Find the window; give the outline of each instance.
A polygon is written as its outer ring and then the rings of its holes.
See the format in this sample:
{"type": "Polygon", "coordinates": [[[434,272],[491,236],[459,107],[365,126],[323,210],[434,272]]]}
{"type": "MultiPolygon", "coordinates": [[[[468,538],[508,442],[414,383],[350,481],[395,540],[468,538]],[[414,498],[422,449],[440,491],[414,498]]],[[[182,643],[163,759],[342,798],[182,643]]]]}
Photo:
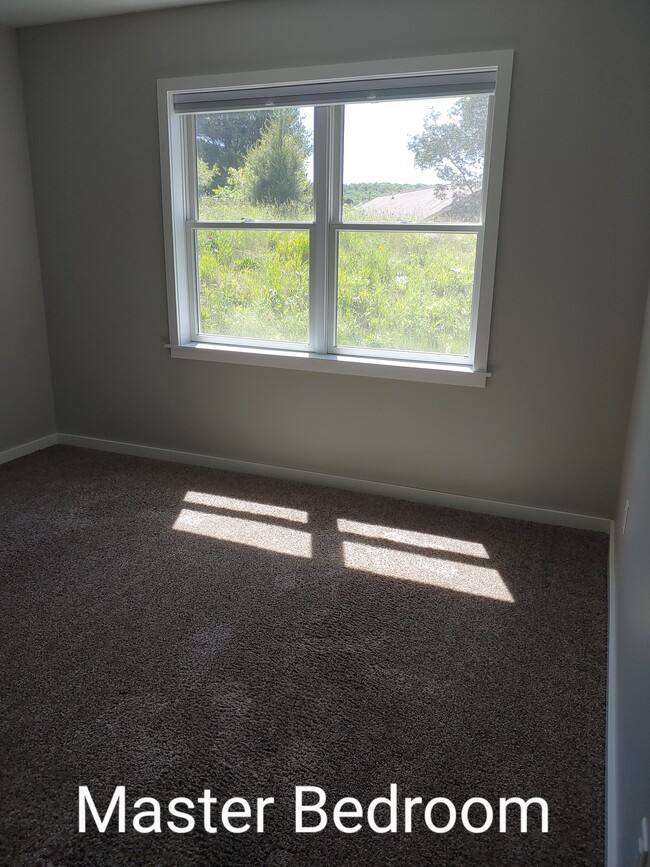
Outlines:
{"type": "Polygon", "coordinates": [[[512,52],[258,73],[159,82],[171,353],[175,356],[475,385],[485,385],[490,315],[512,52]]]}

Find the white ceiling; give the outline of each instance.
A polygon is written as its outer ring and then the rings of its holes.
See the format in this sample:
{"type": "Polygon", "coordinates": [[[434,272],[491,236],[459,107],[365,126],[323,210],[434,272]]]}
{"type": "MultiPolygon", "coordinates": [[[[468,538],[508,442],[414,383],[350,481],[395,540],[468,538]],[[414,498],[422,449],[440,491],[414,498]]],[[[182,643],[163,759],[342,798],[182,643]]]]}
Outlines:
{"type": "Polygon", "coordinates": [[[154,9],[194,5],[209,2],[224,2],[224,0],[0,0],[0,23],[13,27],[19,27],[121,14],[154,9]]]}

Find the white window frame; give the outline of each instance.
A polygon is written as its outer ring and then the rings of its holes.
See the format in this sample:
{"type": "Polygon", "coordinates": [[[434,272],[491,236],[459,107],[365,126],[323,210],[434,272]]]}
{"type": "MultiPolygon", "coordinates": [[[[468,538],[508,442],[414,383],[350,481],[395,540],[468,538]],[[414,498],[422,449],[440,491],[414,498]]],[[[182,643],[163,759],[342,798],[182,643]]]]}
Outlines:
{"type": "Polygon", "coordinates": [[[174,358],[207,360],[400,379],[484,386],[490,374],[487,370],[488,350],[513,51],[416,58],[158,80],[158,94],[165,245],[170,341],[167,346],[174,358]],[[310,290],[309,345],[270,342],[199,335],[195,327],[197,284],[193,234],[195,228],[241,228],[241,223],[197,221],[195,140],[192,122],[174,110],[174,97],[178,94],[278,85],[299,87],[321,82],[342,82],[379,77],[478,71],[496,72],[495,92],[490,101],[484,170],[482,223],[478,224],[404,224],[339,222],[337,194],[340,190],[340,167],[334,157],[341,149],[331,147],[334,137],[342,134],[340,109],[315,110],[314,147],[315,218],[313,223],[255,223],[249,230],[274,228],[308,230],[310,234],[310,290]],[[336,347],[335,342],[336,288],[336,236],[338,231],[469,232],[477,236],[477,246],[469,351],[468,356],[450,356],[336,347]]]}

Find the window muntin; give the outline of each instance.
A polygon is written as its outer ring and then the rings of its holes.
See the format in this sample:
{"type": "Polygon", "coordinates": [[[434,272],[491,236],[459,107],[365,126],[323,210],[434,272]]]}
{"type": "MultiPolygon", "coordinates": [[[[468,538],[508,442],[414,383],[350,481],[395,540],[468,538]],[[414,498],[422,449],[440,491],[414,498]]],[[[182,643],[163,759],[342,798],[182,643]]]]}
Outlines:
{"type": "MultiPolygon", "coordinates": [[[[429,59],[436,72],[416,73],[420,61],[378,62],[370,66],[389,75],[364,82],[355,77],[362,64],[290,71],[301,84],[286,85],[277,73],[259,73],[159,82],[163,151],[169,148],[170,228],[173,254],[170,264],[170,326],[173,356],[192,357],[174,350],[196,346],[197,358],[213,357],[200,346],[209,344],[242,351],[241,362],[293,366],[290,352],[278,355],[277,349],[297,350],[297,366],[309,370],[308,358],[320,359],[314,369],[400,377],[392,365],[402,359],[406,378],[421,378],[414,368],[449,371],[458,379],[433,379],[485,385],[485,371],[496,244],[496,238],[512,51],[429,59]],[[478,95],[488,107],[483,146],[483,184],[474,193],[474,211],[444,217],[425,215],[435,222],[391,221],[392,213],[367,222],[350,213],[345,197],[349,180],[344,175],[345,111],[382,108],[389,101],[436,100],[439,106],[478,95]],[[202,203],[198,190],[197,123],[201,114],[288,108],[312,118],[313,149],[304,167],[313,196],[307,207],[281,213],[260,212],[249,218],[250,202],[238,214],[210,211],[216,202],[202,203]],[[203,230],[228,231],[259,232],[265,229],[278,233],[303,231],[308,235],[309,311],[309,342],[294,341],[295,329],[267,329],[231,327],[214,304],[214,290],[208,315],[201,311],[201,285],[207,298],[207,282],[200,283],[198,245],[203,230]],[[417,233],[430,236],[449,233],[449,244],[475,250],[470,313],[467,308],[472,270],[466,261],[455,271],[449,288],[429,278],[431,295],[445,302],[456,300],[456,327],[432,316],[431,305],[415,303],[409,296],[411,277],[398,270],[392,283],[403,290],[394,306],[419,312],[401,331],[387,320],[383,335],[354,333],[350,312],[337,282],[350,276],[350,261],[338,258],[352,232],[362,233],[363,244],[378,246],[374,233],[414,233],[391,246],[406,250],[417,233]],[[326,82],[327,71],[335,69],[351,75],[326,82]],[[346,356],[363,366],[335,363],[346,356]],[[269,356],[256,354],[265,346],[274,352],[269,356]],[[495,98],[497,73],[503,80],[495,98]],[[423,328],[421,318],[436,323],[423,328]],[[450,71],[442,65],[450,60],[450,71]],[[375,367],[378,362],[392,367],[375,367]]],[[[365,293],[376,304],[378,295],[390,296],[385,279],[375,292],[365,293]]],[[[203,273],[215,272],[204,258],[203,273]]],[[[300,294],[303,312],[306,292],[300,294]]]]}

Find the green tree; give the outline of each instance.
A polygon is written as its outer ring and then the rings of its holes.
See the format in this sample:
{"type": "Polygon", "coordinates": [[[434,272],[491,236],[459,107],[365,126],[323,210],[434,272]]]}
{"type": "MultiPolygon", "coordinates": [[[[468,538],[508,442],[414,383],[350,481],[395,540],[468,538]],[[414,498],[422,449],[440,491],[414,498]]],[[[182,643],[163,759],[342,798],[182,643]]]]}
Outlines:
{"type": "Polygon", "coordinates": [[[271,114],[270,110],[255,110],[253,111],[221,112],[198,114],[196,120],[197,157],[210,168],[216,168],[215,180],[219,176],[221,184],[225,183],[229,168],[236,169],[240,167],[248,151],[257,141],[266,122],[271,114]]]}
{"type": "Polygon", "coordinates": [[[467,196],[478,193],[482,185],[483,168],[489,97],[473,95],[459,98],[448,112],[446,121],[441,122],[441,113],[432,108],[425,119],[423,132],[410,138],[408,146],[413,153],[415,164],[422,169],[433,168],[442,183],[436,186],[437,191],[450,184],[467,196]]]}
{"type": "Polygon", "coordinates": [[[204,159],[197,158],[197,179],[198,195],[208,195],[217,184],[216,179],[219,174],[217,166],[210,167],[204,159]]]}
{"type": "MultiPolygon", "coordinates": [[[[215,180],[219,179],[220,185],[225,183],[230,169],[240,169],[248,152],[259,140],[266,125],[278,110],[270,109],[256,109],[248,111],[236,111],[205,113],[196,116],[197,157],[211,168],[216,168],[215,180]]],[[[310,136],[302,121],[298,108],[282,109],[287,115],[289,124],[308,152],[311,147],[310,136]]]]}
{"type": "Polygon", "coordinates": [[[276,109],[265,125],[258,141],[249,151],[240,170],[231,174],[231,178],[246,198],[255,203],[279,206],[299,201],[307,194],[309,184],[305,170],[310,144],[299,116],[300,126],[296,125],[297,109],[276,109]]]}

